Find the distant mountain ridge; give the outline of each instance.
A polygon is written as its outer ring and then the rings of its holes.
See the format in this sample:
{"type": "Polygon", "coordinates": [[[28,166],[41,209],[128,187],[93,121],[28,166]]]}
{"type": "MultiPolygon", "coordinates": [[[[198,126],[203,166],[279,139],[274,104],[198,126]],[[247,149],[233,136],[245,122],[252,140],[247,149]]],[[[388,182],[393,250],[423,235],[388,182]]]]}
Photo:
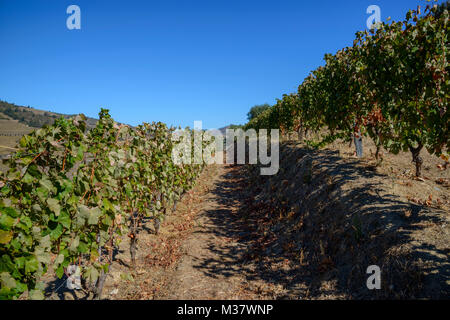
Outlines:
{"type": "MultiPolygon", "coordinates": [[[[67,119],[75,115],[70,115],[51,112],[49,111],[41,110],[26,106],[21,106],[10,103],[0,100],[0,119],[7,120],[17,120],[18,122],[28,126],[32,128],[40,128],[44,125],[49,125],[53,124],[56,119],[62,116],[67,119]]],[[[95,127],[96,123],[99,120],[92,118],[87,117],[87,127],[91,128],[95,127]]]]}
{"type": "Polygon", "coordinates": [[[229,125],[218,129],[225,137],[226,133],[226,130],[229,129],[243,129],[243,126],[242,125],[238,125],[231,124],[229,125]]]}

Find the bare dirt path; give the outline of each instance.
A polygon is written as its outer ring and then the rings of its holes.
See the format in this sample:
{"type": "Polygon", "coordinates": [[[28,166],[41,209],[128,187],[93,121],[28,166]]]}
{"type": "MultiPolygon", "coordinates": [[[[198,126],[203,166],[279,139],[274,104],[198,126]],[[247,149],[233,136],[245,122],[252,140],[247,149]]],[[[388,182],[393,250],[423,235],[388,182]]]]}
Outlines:
{"type": "Polygon", "coordinates": [[[247,282],[243,255],[246,250],[246,244],[239,241],[239,236],[242,232],[236,215],[242,205],[241,174],[237,167],[220,166],[212,182],[211,192],[206,195],[198,205],[199,210],[194,227],[191,234],[185,241],[182,248],[185,254],[180,260],[179,264],[170,276],[171,280],[166,290],[155,298],[164,299],[235,299],[250,298],[244,288],[247,282]]]}

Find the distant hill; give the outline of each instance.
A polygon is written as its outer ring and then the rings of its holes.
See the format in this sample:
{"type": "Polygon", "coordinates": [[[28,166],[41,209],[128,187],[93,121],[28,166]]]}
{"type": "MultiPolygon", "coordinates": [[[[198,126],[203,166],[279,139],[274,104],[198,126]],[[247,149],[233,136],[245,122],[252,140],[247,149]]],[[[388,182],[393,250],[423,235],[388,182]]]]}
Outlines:
{"type": "MultiPolygon", "coordinates": [[[[32,128],[40,128],[44,125],[49,125],[53,124],[56,119],[62,116],[65,118],[69,118],[75,115],[69,115],[57,113],[36,109],[31,107],[21,106],[13,104],[0,100],[0,120],[3,119],[16,120],[20,123],[32,128]]],[[[91,118],[87,118],[87,124],[88,128],[94,127],[98,119],[91,118]]]]}
{"type": "Polygon", "coordinates": [[[227,129],[230,127],[228,126],[224,127],[218,129],[222,134],[223,135],[225,136],[226,134],[226,129],[227,129]]]}
{"type": "Polygon", "coordinates": [[[226,130],[229,129],[243,129],[243,126],[242,125],[238,125],[231,124],[229,125],[218,129],[225,137],[226,133],[226,130]]]}
{"type": "MultiPolygon", "coordinates": [[[[52,125],[56,119],[62,116],[65,118],[69,118],[73,116],[46,111],[24,106],[20,106],[3,101],[0,100],[0,159],[14,151],[17,144],[22,136],[29,133],[38,128],[40,128],[44,125],[52,125]]],[[[87,128],[94,128],[98,119],[91,118],[87,118],[87,128]]]]}

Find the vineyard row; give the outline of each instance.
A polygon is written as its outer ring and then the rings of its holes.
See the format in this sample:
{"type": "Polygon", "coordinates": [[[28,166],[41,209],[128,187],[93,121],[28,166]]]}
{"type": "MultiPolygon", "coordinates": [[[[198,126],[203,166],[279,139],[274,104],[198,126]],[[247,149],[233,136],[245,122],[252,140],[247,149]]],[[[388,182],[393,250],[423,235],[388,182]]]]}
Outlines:
{"type": "Polygon", "coordinates": [[[449,14],[447,10],[427,7],[422,14],[420,8],[408,12],[404,21],[380,23],[376,29],[357,33],[352,47],[347,47],[334,54],[325,54],[326,64],[313,71],[298,88],[296,93],[285,95],[273,106],[249,122],[245,127],[257,129],[281,128],[281,134],[296,131],[302,134],[309,132],[327,132],[315,146],[321,146],[338,139],[350,140],[353,135],[359,133],[372,139],[377,147],[376,155],[378,159],[381,146],[395,154],[402,150],[411,152],[413,160],[416,164],[416,175],[420,176],[422,160],[419,153],[424,147],[432,154],[448,159],[445,153],[450,147],[448,102],[450,89],[449,68],[449,14]]]}
{"type": "Polygon", "coordinates": [[[86,127],[86,117],[80,115],[68,120],[63,118],[57,119],[53,125],[44,127],[22,137],[18,151],[3,162],[10,168],[0,175],[0,299],[16,299],[26,292],[31,299],[44,299],[44,283],[40,280],[50,269],[61,279],[69,268],[80,267],[83,288],[99,297],[113,258],[113,252],[125,234],[130,238],[131,262],[135,263],[136,243],[142,221],[145,217],[151,217],[159,223],[168,209],[172,209],[184,192],[191,188],[203,165],[175,165],[172,160],[172,144],[171,136],[174,130],[161,123],[144,124],[134,128],[116,123],[106,110],[102,109],[96,127],[88,131],[86,127]]]}

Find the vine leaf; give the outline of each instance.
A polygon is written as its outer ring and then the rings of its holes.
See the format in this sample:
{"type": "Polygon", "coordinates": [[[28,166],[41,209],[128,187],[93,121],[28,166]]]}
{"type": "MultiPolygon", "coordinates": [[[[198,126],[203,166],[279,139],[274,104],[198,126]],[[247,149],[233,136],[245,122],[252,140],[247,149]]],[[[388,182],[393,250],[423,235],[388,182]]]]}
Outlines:
{"type": "Polygon", "coordinates": [[[0,244],[6,244],[10,242],[13,236],[13,233],[9,231],[0,230],[0,244]]]}
{"type": "Polygon", "coordinates": [[[47,198],[47,203],[50,210],[55,213],[56,216],[59,216],[61,208],[61,207],[58,200],[53,198],[49,198],[48,200],[47,198]]]}
{"type": "Polygon", "coordinates": [[[0,274],[0,283],[4,286],[8,288],[12,289],[16,287],[16,280],[7,272],[3,272],[1,273],[0,274]]]}

